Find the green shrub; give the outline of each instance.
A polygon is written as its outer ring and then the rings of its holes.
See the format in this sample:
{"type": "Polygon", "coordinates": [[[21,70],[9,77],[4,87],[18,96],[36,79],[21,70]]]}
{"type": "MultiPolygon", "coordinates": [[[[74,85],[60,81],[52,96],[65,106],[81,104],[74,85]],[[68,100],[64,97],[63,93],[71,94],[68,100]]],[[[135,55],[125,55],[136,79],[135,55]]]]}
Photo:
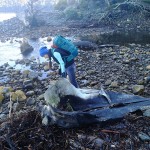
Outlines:
{"type": "Polygon", "coordinates": [[[59,0],[59,2],[55,5],[55,9],[60,10],[64,10],[66,8],[67,4],[67,0],[59,0]]]}
{"type": "Polygon", "coordinates": [[[30,27],[37,27],[38,25],[37,19],[36,19],[35,15],[31,15],[33,16],[27,16],[26,19],[28,22],[30,27]]]}
{"type": "Polygon", "coordinates": [[[88,1],[84,0],[81,0],[80,3],[80,7],[79,5],[80,9],[87,9],[88,5],[88,1]]]}
{"type": "Polygon", "coordinates": [[[66,17],[66,19],[77,20],[77,19],[81,19],[82,17],[81,13],[78,12],[78,10],[71,7],[69,7],[65,9],[64,13],[66,17]]]}

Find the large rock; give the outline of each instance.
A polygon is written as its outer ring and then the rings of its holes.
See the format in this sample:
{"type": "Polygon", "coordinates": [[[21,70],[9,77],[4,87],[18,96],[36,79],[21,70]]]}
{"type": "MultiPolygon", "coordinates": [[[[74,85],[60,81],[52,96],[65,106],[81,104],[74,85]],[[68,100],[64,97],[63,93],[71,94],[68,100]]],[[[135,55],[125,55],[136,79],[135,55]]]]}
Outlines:
{"type": "Polygon", "coordinates": [[[27,41],[23,41],[23,42],[20,47],[22,55],[23,54],[27,54],[33,51],[33,47],[30,45],[29,44],[27,41]]]}
{"type": "Polygon", "coordinates": [[[15,91],[17,92],[11,92],[12,100],[14,101],[18,101],[16,100],[21,101],[27,100],[25,99],[27,98],[23,91],[19,90],[15,91]]]}
{"type": "Polygon", "coordinates": [[[13,91],[12,87],[8,87],[0,86],[0,93],[4,93],[5,94],[9,92],[12,92],[13,91]]]}
{"type": "Polygon", "coordinates": [[[8,87],[0,86],[0,105],[4,99],[4,95],[5,96],[8,94],[10,94],[8,93],[14,90],[10,87],[8,87]]]}
{"type": "Polygon", "coordinates": [[[98,45],[92,42],[88,41],[75,41],[77,42],[72,42],[80,49],[87,50],[91,50],[99,48],[98,47],[98,45]]]}

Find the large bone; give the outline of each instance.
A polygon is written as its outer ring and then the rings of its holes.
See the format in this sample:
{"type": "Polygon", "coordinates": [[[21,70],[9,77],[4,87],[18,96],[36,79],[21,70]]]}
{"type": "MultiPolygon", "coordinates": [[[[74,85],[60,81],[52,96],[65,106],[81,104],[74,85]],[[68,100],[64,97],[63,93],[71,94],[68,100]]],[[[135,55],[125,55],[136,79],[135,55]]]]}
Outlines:
{"type": "Polygon", "coordinates": [[[70,83],[67,79],[63,78],[62,78],[57,81],[56,82],[54,85],[50,85],[49,87],[44,94],[44,97],[46,102],[54,107],[57,107],[60,101],[60,98],[66,96],[72,96],[79,97],[79,98],[84,100],[91,99],[94,97],[98,96],[100,94],[99,91],[100,90],[84,89],[77,88],[70,83]]]}

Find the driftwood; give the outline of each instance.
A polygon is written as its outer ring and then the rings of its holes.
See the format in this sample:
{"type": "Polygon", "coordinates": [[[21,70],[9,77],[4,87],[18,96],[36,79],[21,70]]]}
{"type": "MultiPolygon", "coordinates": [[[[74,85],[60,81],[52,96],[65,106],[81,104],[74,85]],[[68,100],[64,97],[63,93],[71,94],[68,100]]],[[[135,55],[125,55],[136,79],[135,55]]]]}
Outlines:
{"type": "Polygon", "coordinates": [[[95,50],[99,48],[112,47],[112,48],[117,46],[119,45],[111,44],[106,44],[98,45],[95,43],[88,41],[78,41],[73,43],[80,49],[85,50],[95,50]]]}
{"type": "Polygon", "coordinates": [[[79,49],[88,50],[93,50],[98,48],[98,45],[92,42],[88,41],[76,41],[78,42],[73,42],[79,49]]]}

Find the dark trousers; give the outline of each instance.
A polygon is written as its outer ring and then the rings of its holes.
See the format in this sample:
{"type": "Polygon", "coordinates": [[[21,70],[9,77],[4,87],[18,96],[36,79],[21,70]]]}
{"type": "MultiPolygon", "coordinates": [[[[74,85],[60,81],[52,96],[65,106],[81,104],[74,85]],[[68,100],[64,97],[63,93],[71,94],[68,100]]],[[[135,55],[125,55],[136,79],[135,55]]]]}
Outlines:
{"type": "Polygon", "coordinates": [[[69,79],[72,85],[73,84],[77,89],[78,87],[78,83],[77,83],[75,75],[76,69],[75,63],[72,64],[72,65],[66,68],[67,75],[69,76],[69,79]]]}

